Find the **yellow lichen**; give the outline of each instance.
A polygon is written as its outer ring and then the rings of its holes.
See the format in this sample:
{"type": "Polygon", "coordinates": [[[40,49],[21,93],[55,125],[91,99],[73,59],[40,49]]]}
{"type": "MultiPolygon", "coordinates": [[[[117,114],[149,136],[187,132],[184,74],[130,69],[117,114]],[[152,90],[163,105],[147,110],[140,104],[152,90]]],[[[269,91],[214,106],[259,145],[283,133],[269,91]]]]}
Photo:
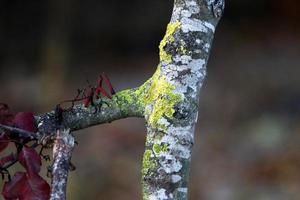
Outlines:
{"type": "Polygon", "coordinates": [[[180,47],[180,51],[184,54],[186,54],[187,50],[184,46],[185,45],[181,45],[180,47]]]}
{"type": "Polygon", "coordinates": [[[145,115],[149,116],[148,122],[155,127],[165,129],[165,124],[160,123],[159,121],[162,117],[173,118],[173,113],[175,112],[174,107],[174,105],[181,101],[181,95],[174,93],[175,87],[175,86],[168,82],[167,78],[163,74],[161,77],[160,72],[160,66],[158,66],[157,70],[153,76],[151,80],[152,81],[150,87],[145,94],[141,97],[142,99],[143,105],[147,105],[151,104],[153,108],[149,108],[145,110],[145,115]]]}
{"type": "Polygon", "coordinates": [[[151,157],[152,153],[151,150],[146,150],[144,154],[143,159],[142,166],[143,164],[142,171],[143,176],[146,176],[147,175],[149,170],[153,169],[155,166],[155,165],[154,161],[151,161],[151,157]]]}
{"type": "Polygon", "coordinates": [[[158,154],[162,152],[166,152],[168,150],[168,146],[170,145],[167,144],[154,144],[152,148],[153,152],[156,154],[158,154]]]}
{"type": "Polygon", "coordinates": [[[121,100],[122,102],[127,103],[131,105],[132,104],[134,100],[130,90],[124,90],[119,92],[111,98],[116,101],[120,100],[119,101],[121,100]]]}
{"type": "Polygon", "coordinates": [[[174,42],[175,38],[171,35],[181,26],[181,22],[177,21],[175,22],[171,22],[168,24],[166,33],[164,37],[160,43],[159,47],[160,51],[160,60],[165,62],[170,63],[172,60],[172,56],[167,53],[164,49],[165,45],[169,42],[174,42]]]}
{"type": "Polygon", "coordinates": [[[160,70],[161,66],[158,66],[157,70],[151,78],[138,88],[134,90],[124,90],[120,92],[113,96],[112,100],[120,109],[120,110],[126,114],[128,106],[136,106],[137,110],[136,111],[144,115],[147,119],[148,123],[154,127],[159,128],[165,130],[167,125],[165,124],[166,120],[173,118],[174,106],[181,101],[182,97],[180,94],[174,92],[176,87],[170,83],[165,75],[161,75],[160,70]],[[164,116],[167,119],[163,119],[164,116]]]}

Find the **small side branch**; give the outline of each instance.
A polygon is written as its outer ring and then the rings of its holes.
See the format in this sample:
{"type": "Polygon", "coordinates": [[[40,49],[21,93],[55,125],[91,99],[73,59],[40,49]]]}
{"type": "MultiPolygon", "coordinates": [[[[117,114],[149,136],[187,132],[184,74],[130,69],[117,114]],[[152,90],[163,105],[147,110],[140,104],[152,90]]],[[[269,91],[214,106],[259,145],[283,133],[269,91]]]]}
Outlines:
{"type": "MultiPolygon", "coordinates": [[[[65,128],[69,128],[71,132],[82,129],[99,124],[111,122],[115,120],[130,117],[143,117],[144,107],[140,104],[139,97],[140,88],[135,89],[125,90],[121,91],[112,96],[112,99],[104,98],[99,100],[95,102],[94,101],[95,105],[86,107],[82,104],[76,105],[70,109],[64,110],[62,117],[61,126],[65,128]]],[[[35,117],[38,127],[38,131],[41,136],[45,136],[52,135],[57,128],[55,116],[54,111],[49,112],[35,117]]]]}
{"type": "Polygon", "coordinates": [[[57,130],[55,144],[54,142],[53,153],[53,157],[54,161],[52,167],[52,176],[51,191],[51,195],[50,200],[65,200],[66,198],[66,191],[67,181],[69,169],[69,164],[71,159],[72,151],[74,147],[75,143],[74,137],[73,137],[70,132],[70,128],[65,130],[57,130]]]}
{"type": "Polygon", "coordinates": [[[37,135],[36,137],[35,133],[28,131],[26,131],[26,130],[14,127],[1,124],[0,125],[0,129],[2,129],[13,132],[18,133],[18,135],[24,138],[35,139],[37,139],[37,135]]]}

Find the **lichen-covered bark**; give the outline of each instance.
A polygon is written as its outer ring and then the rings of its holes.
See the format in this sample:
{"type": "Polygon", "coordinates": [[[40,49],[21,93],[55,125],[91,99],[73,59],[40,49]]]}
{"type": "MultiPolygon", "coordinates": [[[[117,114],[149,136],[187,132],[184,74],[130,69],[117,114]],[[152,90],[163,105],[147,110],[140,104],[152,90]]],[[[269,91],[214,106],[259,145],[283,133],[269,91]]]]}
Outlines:
{"type": "Polygon", "coordinates": [[[187,199],[189,167],[191,159],[191,153],[194,137],[194,129],[198,114],[200,89],[206,74],[206,66],[214,34],[215,28],[222,14],[224,7],[224,0],[175,0],[171,21],[168,25],[165,36],[160,44],[160,62],[156,72],[152,78],[145,97],[145,116],[147,123],[147,128],[146,149],[144,154],[142,174],[143,190],[143,198],[146,200],[161,200],[176,199],[183,200],[187,199]]]}
{"type": "Polygon", "coordinates": [[[51,194],[50,200],[65,200],[66,198],[66,193],[67,181],[69,169],[70,162],[73,148],[74,148],[75,142],[74,138],[71,134],[69,129],[65,130],[57,130],[56,137],[54,144],[53,151],[53,158],[52,173],[51,194]]]}
{"type": "MultiPolygon", "coordinates": [[[[187,200],[189,168],[191,160],[191,153],[194,140],[194,130],[198,114],[200,90],[206,74],[206,67],[216,26],[223,13],[225,0],[175,0],[172,16],[165,35],[159,46],[160,52],[160,62],[154,75],[140,87],[119,92],[110,99],[105,98],[97,101],[95,105],[87,108],[82,105],[77,105],[63,112],[59,128],[73,131],[127,117],[146,117],[147,134],[142,172],[143,200],[169,200],[173,199],[182,200],[187,200]]],[[[53,135],[58,127],[54,111],[35,117],[38,125],[38,139],[53,135]]],[[[61,187],[65,193],[65,185],[60,185],[57,179],[54,183],[55,187],[61,187]]],[[[53,155],[59,157],[59,152],[64,152],[63,148],[57,148],[53,155]]],[[[60,169],[67,170],[61,165],[55,169],[57,173],[60,169]]]]}
{"type": "MultiPolygon", "coordinates": [[[[77,130],[104,123],[107,123],[115,120],[124,118],[129,117],[143,117],[144,107],[140,103],[139,98],[140,88],[121,91],[114,95],[112,99],[108,99],[106,98],[97,100],[94,106],[85,107],[83,104],[76,105],[70,109],[66,109],[63,113],[61,128],[69,128],[72,132],[77,130]]],[[[50,135],[55,132],[57,128],[55,116],[53,111],[46,113],[35,117],[38,126],[38,130],[40,137],[44,137],[50,135]]]]}

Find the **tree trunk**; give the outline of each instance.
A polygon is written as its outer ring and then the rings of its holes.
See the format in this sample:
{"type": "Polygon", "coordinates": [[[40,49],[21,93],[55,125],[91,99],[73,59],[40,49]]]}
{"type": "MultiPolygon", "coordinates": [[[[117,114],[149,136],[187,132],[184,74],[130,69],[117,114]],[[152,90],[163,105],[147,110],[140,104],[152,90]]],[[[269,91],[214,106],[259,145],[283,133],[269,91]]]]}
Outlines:
{"type": "Polygon", "coordinates": [[[145,105],[145,116],[147,123],[147,130],[146,147],[143,159],[142,179],[143,187],[143,196],[145,200],[154,200],[174,199],[183,200],[187,199],[188,185],[188,180],[191,158],[191,153],[194,140],[194,131],[198,114],[200,89],[203,83],[206,73],[206,67],[213,38],[216,25],[223,11],[224,5],[224,1],[194,0],[175,0],[171,21],[168,25],[165,36],[160,44],[160,61],[156,72],[147,86],[146,92],[143,97],[145,105]]]}

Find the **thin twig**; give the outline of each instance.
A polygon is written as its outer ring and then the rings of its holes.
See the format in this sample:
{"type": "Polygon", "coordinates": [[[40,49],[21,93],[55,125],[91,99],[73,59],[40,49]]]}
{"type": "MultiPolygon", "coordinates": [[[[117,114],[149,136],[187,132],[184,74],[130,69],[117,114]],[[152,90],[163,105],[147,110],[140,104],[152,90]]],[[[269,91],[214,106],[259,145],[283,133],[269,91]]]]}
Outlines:
{"type": "Polygon", "coordinates": [[[0,128],[13,132],[18,134],[22,137],[32,139],[38,139],[35,133],[34,132],[26,131],[26,130],[14,127],[1,124],[0,123],[0,128]]]}

